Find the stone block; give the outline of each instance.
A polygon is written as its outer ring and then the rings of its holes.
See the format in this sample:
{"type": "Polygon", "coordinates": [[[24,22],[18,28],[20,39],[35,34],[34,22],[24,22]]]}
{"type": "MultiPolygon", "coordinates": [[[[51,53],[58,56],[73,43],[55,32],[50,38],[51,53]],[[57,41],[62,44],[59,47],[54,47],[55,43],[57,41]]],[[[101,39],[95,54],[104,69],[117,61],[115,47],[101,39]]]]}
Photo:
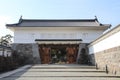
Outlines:
{"type": "Polygon", "coordinates": [[[111,48],[106,50],[95,53],[95,60],[99,68],[105,70],[105,66],[107,65],[109,73],[117,74],[120,75],[120,64],[119,66],[120,62],[120,48],[119,50],[120,46],[117,47],[111,48]]]}

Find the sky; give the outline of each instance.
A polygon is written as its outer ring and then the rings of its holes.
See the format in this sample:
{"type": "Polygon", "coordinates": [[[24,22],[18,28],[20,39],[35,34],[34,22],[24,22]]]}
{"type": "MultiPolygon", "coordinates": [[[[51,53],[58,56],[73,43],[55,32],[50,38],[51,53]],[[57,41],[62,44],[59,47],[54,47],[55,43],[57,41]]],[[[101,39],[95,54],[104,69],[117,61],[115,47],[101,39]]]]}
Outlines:
{"type": "Polygon", "coordinates": [[[120,0],[0,0],[0,37],[5,35],[7,34],[9,34],[13,35],[12,31],[6,29],[5,24],[8,24],[17,23],[21,15],[23,19],[92,19],[96,18],[93,16],[97,16],[98,19],[100,23],[107,24],[111,24],[113,28],[114,27],[118,25],[119,23],[120,25],[120,0]]]}

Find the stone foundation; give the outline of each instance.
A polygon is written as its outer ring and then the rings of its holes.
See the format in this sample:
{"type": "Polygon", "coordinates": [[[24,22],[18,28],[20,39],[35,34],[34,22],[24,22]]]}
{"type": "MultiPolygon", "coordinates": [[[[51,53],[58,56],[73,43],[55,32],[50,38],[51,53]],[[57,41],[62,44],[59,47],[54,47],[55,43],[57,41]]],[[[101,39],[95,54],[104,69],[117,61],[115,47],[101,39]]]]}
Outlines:
{"type": "Polygon", "coordinates": [[[90,62],[91,65],[95,65],[95,58],[94,54],[89,54],[89,58],[90,62]]]}
{"type": "MultiPolygon", "coordinates": [[[[19,53],[21,57],[22,56],[24,58],[26,59],[24,59],[26,64],[37,64],[41,63],[40,58],[39,52],[38,49],[38,44],[33,43],[25,44],[19,44],[15,43],[12,45],[12,49],[18,52],[18,55],[19,53]]],[[[87,45],[89,45],[85,43],[81,43],[79,46],[79,49],[77,57],[77,63],[80,64],[88,64],[89,60],[90,62],[89,58],[87,45]],[[84,48],[85,52],[81,50],[83,50],[84,48]],[[81,54],[85,54],[86,55],[81,55],[81,54]]]]}
{"type": "Polygon", "coordinates": [[[81,43],[80,45],[79,43],[79,48],[77,58],[77,63],[80,64],[88,64],[89,62],[88,47],[86,46],[89,44],[85,43],[81,43]],[[83,51],[84,48],[85,51],[83,51]],[[83,54],[84,54],[84,55],[83,56],[83,54]]]}
{"type": "Polygon", "coordinates": [[[32,45],[32,43],[28,44],[20,44],[14,43],[12,46],[13,50],[17,51],[18,54],[24,58],[25,58],[25,62],[23,63],[27,64],[31,64],[36,63],[34,64],[40,63],[40,58],[38,49],[38,45],[33,43],[32,45]]]}
{"type": "Polygon", "coordinates": [[[99,68],[105,70],[106,70],[107,67],[108,73],[119,74],[120,76],[120,46],[118,46],[113,48],[112,48],[102,51],[95,53],[95,57],[96,63],[98,67],[99,68]]]}

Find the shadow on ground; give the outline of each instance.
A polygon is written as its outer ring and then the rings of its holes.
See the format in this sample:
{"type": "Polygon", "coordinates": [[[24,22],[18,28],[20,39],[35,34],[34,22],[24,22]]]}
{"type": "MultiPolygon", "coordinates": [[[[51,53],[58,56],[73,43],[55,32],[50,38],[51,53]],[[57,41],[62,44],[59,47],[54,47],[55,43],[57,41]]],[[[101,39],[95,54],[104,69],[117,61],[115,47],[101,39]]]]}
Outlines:
{"type": "Polygon", "coordinates": [[[30,69],[26,69],[22,71],[20,71],[18,72],[6,77],[0,79],[1,80],[16,80],[20,78],[20,76],[21,78],[23,74],[24,76],[24,72],[25,73],[30,69]]]}

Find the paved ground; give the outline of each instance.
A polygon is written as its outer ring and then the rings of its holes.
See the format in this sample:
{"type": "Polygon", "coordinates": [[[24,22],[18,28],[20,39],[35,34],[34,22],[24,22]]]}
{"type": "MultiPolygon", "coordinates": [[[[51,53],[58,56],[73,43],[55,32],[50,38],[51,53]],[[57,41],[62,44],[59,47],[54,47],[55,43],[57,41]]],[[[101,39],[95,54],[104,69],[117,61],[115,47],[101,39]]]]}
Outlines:
{"type": "Polygon", "coordinates": [[[25,69],[23,70],[13,74],[7,77],[3,78],[0,79],[1,80],[120,80],[120,76],[108,74],[105,73],[105,71],[97,70],[96,70],[94,66],[90,66],[74,65],[37,65],[33,66],[29,69],[25,69]]]}

